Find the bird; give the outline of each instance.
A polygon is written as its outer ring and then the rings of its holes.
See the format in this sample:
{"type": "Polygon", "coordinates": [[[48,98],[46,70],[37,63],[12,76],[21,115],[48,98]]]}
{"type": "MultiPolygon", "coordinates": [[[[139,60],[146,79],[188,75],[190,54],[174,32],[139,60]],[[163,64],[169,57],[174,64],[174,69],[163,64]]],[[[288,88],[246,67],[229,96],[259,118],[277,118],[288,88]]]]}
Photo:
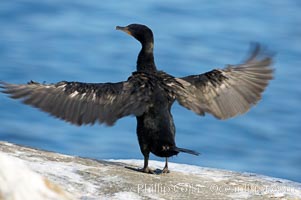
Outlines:
{"type": "Polygon", "coordinates": [[[154,57],[154,35],[150,28],[142,24],[130,24],[126,26],[116,26],[116,30],[122,31],[133,37],[141,43],[141,49],[138,55],[135,71],[124,81],[119,82],[95,83],[72,82],[64,81],[49,84],[30,81],[26,84],[13,84],[5,82],[0,82],[1,91],[14,99],[22,99],[22,102],[47,112],[56,117],[76,125],[84,125],[97,123],[112,126],[118,119],[128,116],[136,116],[137,126],[137,136],[141,152],[144,158],[144,166],[136,170],[146,173],[155,173],[148,165],[150,153],[165,158],[165,165],[161,173],[169,173],[168,164],[168,158],[182,152],[196,155],[200,154],[196,151],[177,147],[175,140],[175,127],[171,109],[172,105],[177,101],[182,106],[201,116],[207,113],[218,119],[223,120],[245,113],[261,99],[263,92],[273,78],[274,70],[273,65],[273,55],[258,43],[254,43],[252,50],[246,60],[239,64],[229,65],[200,74],[181,77],[175,77],[163,71],[157,69],[154,57]]]}

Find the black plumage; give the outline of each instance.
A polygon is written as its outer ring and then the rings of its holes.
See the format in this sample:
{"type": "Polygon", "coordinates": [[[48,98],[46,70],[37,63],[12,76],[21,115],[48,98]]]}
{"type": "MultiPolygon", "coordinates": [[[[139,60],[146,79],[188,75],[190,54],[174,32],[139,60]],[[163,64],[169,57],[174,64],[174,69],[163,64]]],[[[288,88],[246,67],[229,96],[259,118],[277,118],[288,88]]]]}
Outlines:
{"type": "Polygon", "coordinates": [[[261,99],[261,95],[268,83],[273,78],[272,57],[257,44],[248,59],[243,64],[235,65],[229,65],[223,69],[216,69],[203,74],[176,78],[162,71],[158,71],[155,64],[153,52],[154,44],[153,33],[146,25],[132,24],[125,27],[116,26],[116,30],[127,32],[143,44],[137,60],[137,69],[126,81],[115,83],[85,83],[64,81],[54,84],[42,84],[32,81],[27,84],[11,84],[2,82],[0,86],[3,88],[2,92],[9,94],[11,98],[22,99],[25,104],[29,104],[64,120],[77,125],[90,124],[97,122],[112,125],[120,118],[130,115],[137,116],[137,134],[141,151],[144,156],[144,163],[143,172],[152,173],[148,166],[149,152],[161,157],[166,157],[166,164],[162,172],[168,172],[167,158],[182,152],[198,155],[199,153],[194,151],[177,147],[175,141],[175,128],[170,108],[176,99],[181,105],[200,115],[211,114],[220,119],[226,119],[247,112],[251,106],[255,104],[261,99]]]}

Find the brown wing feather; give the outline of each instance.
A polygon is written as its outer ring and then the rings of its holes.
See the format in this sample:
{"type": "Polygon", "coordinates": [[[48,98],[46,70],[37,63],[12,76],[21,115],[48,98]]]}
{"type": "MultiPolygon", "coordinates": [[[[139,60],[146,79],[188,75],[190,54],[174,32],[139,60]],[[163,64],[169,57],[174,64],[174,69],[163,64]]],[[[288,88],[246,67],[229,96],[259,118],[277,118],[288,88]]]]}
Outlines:
{"type": "Polygon", "coordinates": [[[273,79],[272,57],[262,50],[258,44],[252,53],[245,63],[238,65],[230,65],[223,69],[216,69],[206,73],[198,75],[193,75],[181,78],[176,78],[176,80],[182,84],[184,88],[183,90],[178,90],[177,99],[180,104],[181,105],[201,115],[205,115],[205,112],[210,113],[220,119],[226,119],[247,112],[251,106],[257,103],[261,99],[261,95],[267,86],[270,80],[273,79]]]}
{"type": "Polygon", "coordinates": [[[0,83],[0,87],[4,89],[2,92],[9,94],[11,98],[22,99],[25,104],[31,105],[51,114],[52,115],[77,125],[88,124],[93,124],[97,121],[109,125],[113,125],[115,121],[122,117],[129,115],[141,115],[147,108],[149,100],[149,96],[147,94],[152,92],[150,87],[145,87],[148,83],[148,79],[144,77],[136,75],[132,75],[128,80],[128,81],[116,83],[100,83],[96,84],[92,83],[68,82],[64,81],[54,84],[42,84],[35,82],[30,82],[27,84],[18,84],[0,83]]]}

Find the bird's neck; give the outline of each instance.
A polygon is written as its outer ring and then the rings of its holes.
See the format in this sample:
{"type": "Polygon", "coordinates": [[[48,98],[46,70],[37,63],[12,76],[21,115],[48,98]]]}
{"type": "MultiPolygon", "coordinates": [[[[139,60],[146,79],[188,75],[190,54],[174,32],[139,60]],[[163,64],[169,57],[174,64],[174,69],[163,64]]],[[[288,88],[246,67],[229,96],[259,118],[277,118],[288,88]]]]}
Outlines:
{"type": "Polygon", "coordinates": [[[142,44],[142,48],[138,56],[137,65],[137,71],[155,71],[157,70],[156,67],[154,60],[153,49],[153,43],[150,43],[146,44],[142,44]]]}

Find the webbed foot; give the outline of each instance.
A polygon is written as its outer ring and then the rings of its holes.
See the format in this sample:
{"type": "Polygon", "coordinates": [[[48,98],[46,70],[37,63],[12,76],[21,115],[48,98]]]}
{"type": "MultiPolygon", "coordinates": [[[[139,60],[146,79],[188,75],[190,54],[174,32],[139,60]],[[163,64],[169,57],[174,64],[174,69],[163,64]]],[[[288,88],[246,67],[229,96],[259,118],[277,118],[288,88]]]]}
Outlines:
{"type": "Polygon", "coordinates": [[[168,167],[164,167],[161,173],[164,174],[170,173],[170,169],[169,171],[168,167]]]}
{"type": "Polygon", "coordinates": [[[145,167],[143,168],[137,170],[144,173],[152,174],[155,174],[155,172],[148,167],[145,167]]]}

